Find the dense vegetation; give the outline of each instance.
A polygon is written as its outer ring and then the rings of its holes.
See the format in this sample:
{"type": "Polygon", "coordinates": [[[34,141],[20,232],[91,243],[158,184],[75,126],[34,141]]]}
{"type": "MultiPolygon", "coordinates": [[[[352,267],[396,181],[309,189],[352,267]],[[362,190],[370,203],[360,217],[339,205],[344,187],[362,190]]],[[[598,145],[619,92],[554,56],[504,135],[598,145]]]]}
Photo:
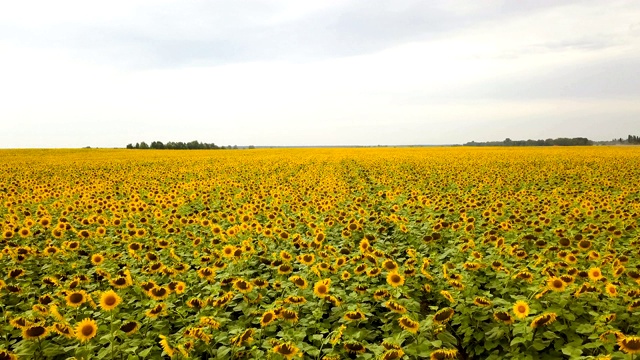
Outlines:
{"type": "Polygon", "coordinates": [[[637,227],[640,211],[640,147],[544,148],[457,148],[355,149],[301,149],[234,151],[25,150],[0,151],[0,219],[0,358],[112,358],[143,359],[172,358],[361,359],[626,359],[640,351],[640,233],[637,227]]]}
{"type": "Polygon", "coordinates": [[[508,138],[503,141],[477,142],[473,141],[463,144],[466,146],[587,146],[592,145],[592,141],[586,138],[580,137],[575,138],[561,138],[541,140],[543,139],[535,140],[512,140],[508,138]]]}

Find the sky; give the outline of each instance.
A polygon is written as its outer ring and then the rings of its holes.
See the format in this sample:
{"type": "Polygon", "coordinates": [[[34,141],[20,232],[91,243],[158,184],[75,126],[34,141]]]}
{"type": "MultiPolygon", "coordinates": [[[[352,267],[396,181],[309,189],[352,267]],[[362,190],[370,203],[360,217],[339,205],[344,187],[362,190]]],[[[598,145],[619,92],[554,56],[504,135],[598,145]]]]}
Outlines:
{"type": "Polygon", "coordinates": [[[486,0],[303,1],[213,0],[23,1],[0,2],[0,148],[120,147],[142,141],[201,141],[220,145],[257,146],[374,145],[455,144],[476,141],[584,137],[599,141],[640,134],[640,1],[486,0]]]}

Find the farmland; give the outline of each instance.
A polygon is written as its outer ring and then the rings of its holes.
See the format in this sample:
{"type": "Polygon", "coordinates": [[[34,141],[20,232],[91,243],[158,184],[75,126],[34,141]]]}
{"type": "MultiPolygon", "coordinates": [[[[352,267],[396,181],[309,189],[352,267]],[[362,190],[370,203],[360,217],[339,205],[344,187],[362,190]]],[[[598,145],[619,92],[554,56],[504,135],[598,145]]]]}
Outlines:
{"type": "Polygon", "coordinates": [[[0,215],[3,223],[0,246],[0,359],[88,358],[123,359],[185,358],[432,359],[628,359],[640,352],[640,229],[640,149],[631,147],[473,148],[264,149],[235,151],[105,150],[0,150],[0,215]]]}

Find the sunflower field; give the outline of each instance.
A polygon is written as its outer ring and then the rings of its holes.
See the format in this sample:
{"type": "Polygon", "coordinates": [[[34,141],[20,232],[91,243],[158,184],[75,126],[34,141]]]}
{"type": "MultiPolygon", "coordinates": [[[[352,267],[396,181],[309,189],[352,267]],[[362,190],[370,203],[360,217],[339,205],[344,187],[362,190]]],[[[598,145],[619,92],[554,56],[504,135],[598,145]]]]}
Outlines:
{"type": "Polygon", "coordinates": [[[632,359],[640,350],[640,149],[631,147],[535,148],[451,148],[269,149],[235,151],[37,150],[0,150],[0,359],[248,359],[632,359]]]}

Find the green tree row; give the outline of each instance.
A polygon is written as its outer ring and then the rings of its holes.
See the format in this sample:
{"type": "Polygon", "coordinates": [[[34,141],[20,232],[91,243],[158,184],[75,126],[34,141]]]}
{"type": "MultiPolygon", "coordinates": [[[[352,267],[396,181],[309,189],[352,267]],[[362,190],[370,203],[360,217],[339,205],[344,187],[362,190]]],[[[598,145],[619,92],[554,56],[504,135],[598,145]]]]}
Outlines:
{"type": "Polygon", "coordinates": [[[125,147],[128,149],[160,149],[183,150],[212,149],[237,149],[237,146],[233,146],[229,145],[228,147],[223,146],[219,146],[213,143],[206,143],[193,140],[189,142],[175,142],[171,141],[166,143],[166,144],[160,141],[154,141],[149,144],[145,142],[136,143],[135,145],[130,143],[125,147]]]}
{"type": "Polygon", "coordinates": [[[503,141],[477,142],[473,141],[465,143],[464,146],[588,146],[594,144],[591,140],[581,137],[574,138],[561,138],[541,140],[543,139],[535,140],[530,139],[528,140],[512,140],[508,137],[503,141]]]}

